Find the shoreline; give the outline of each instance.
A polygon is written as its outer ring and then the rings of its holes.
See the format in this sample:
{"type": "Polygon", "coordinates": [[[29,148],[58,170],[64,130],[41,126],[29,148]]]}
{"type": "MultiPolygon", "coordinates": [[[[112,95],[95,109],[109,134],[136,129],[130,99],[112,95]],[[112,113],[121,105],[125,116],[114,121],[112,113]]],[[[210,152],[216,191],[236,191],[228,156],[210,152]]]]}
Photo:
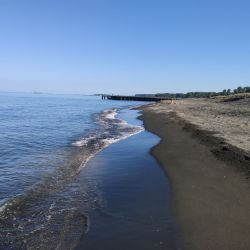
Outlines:
{"type": "MultiPolygon", "coordinates": [[[[85,171],[80,174],[80,179],[83,184],[85,179],[92,180],[96,183],[96,192],[100,193],[101,205],[98,209],[90,210],[88,214],[90,223],[89,231],[82,236],[75,249],[125,249],[143,249],[147,250],[158,249],[181,249],[178,228],[172,215],[169,201],[170,193],[169,183],[163,171],[155,159],[150,153],[150,149],[159,142],[159,138],[151,133],[144,130],[139,133],[126,139],[110,145],[93,157],[86,166],[85,171]]],[[[130,124],[141,126],[143,121],[137,119],[139,114],[138,110],[127,110],[119,114],[118,119],[126,120],[130,124]]]]}
{"type": "Polygon", "coordinates": [[[159,136],[161,140],[159,144],[152,148],[151,153],[157,160],[165,171],[170,181],[170,185],[172,190],[172,210],[176,219],[179,224],[183,241],[184,249],[212,249],[216,250],[231,249],[240,249],[244,250],[250,248],[250,240],[249,236],[250,228],[250,199],[249,180],[247,180],[249,172],[249,160],[243,151],[237,149],[216,136],[209,131],[201,130],[179,117],[176,112],[163,112],[163,110],[156,110],[157,106],[162,104],[152,104],[143,106],[139,108],[142,112],[140,119],[143,120],[145,129],[159,136]]]}

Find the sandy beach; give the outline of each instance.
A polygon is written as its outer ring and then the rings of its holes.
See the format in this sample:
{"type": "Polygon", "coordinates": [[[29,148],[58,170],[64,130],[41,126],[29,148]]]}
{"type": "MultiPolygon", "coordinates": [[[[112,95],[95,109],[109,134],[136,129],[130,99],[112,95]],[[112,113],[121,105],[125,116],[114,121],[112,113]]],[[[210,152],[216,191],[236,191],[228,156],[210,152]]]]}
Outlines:
{"type": "Polygon", "coordinates": [[[240,249],[245,250],[250,249],[250,188],[249,184],[250,134],[250,98],[232,102],[222,102],[216,99],[189,99],[176,101],[175,104],[161,103],[147,105],[142,108],[142,117],[146,129],[157,135],[161,138],[161,143],[152,149],[152,153],[160,163],[169,178],[172,191],[172,210],[180,227],[184,249],[201,249],[206,250],[240,249]]]}

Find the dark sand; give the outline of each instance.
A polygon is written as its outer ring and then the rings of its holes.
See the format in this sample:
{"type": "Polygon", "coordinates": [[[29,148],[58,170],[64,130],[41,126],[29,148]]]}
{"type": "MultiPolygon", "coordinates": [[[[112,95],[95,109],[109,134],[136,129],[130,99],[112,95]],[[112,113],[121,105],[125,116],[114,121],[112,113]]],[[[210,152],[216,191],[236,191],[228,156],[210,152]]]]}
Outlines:
{"type": "MultiPolygon", "coordinates": [[[[149,106],[145,106],[142,110],[142,117],[146,129],[156,134],[162,138],[160,144],[153,148],[152,153],[156,158],[164,169],[169,177],[172,190],[172,209],[178,223],[179,223],[183,240],[184,249],[199,250],[226,250],[246,250],[250,249],[250,188],[248,176],[241,166],[243,166],[241,162],[231,161],[226,156],[224,161],[221,152],[219,159],[211,148],[211,139],[207,144],[204,138],[204,133],[197,133],[196,127],[185,129],[187,124],[179,120],[174,112],[157,112],[149,106]]],[[[213,140],[213,149],[217,142],[219,149],[221,146],[219,141],[213,140]]]]}

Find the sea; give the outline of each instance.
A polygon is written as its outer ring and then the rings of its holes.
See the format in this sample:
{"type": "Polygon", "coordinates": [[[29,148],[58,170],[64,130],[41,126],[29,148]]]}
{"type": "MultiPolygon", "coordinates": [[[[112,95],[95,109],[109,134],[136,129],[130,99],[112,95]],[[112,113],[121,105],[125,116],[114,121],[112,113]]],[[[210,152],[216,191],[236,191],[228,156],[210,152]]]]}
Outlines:
{"type": "Polygon", "coordinates": [[[131,108],[142,105],[142,102],[135,102],[103,100],[98,96],[9,93],[0,93],[0,249],[118,249],[180,249],[178,228],[171,214],[170,202],[171,192],[167,175],[160,167],[150,153],[151,148],[159,143],[159,138],[144,130],[142,122],[138,118],[140,112],[131,108]]]}

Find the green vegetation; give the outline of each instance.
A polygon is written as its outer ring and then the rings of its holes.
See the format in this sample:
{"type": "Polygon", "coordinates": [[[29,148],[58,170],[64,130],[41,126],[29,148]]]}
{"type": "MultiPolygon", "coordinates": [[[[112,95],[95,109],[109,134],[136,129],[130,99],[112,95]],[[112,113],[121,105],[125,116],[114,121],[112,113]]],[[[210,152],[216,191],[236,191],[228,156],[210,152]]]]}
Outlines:
{"type": "Polygon", "coordinates": [[[232,89],[224,89],[223,91],[219,92],[197,92],[179,93],[159,93],[155,94],[156,97],[160,97],[175,98],[208,98],[218,96],[228,96],[232,94],[246,93],[250,93],[250,87],[242,87],[240,86],[232,91],[230,90],[232,89]]]}

